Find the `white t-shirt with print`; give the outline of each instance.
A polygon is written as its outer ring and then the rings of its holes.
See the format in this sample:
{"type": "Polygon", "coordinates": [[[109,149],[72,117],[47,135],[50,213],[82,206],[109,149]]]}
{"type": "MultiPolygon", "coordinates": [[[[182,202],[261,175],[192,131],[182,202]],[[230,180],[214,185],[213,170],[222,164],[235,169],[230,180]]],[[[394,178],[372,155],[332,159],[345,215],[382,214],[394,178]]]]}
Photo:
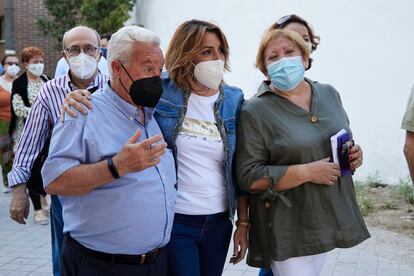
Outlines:
{"type": "Polygon", "coordinates": [[[226,204],[227,192],[225,184],[225,173],[224,169],[225,155],[224,146],[216,122],[214,114],[214,106],[219,94],[219,93],[209,97],[200,96],[195,93],[191,93],[188,102],[186,115],[180,132],[177,137],[176,144],[177,148],[178,176],[178,194],[176,204],[176,213],[192,215],[204,215],[213,214],[226,211],[228,209],[226,204]]]}

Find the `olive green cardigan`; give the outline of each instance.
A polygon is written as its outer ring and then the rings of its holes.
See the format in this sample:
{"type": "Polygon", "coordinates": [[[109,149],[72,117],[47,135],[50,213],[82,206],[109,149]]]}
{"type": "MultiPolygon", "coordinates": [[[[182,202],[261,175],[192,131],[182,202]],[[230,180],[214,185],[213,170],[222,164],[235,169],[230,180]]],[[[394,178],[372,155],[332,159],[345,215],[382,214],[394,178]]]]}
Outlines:
{"type": "MultiPolygon", "coordinates": [[[[272,261],[282,261],[292,257],[312,255],[329,251],[337,247],[344,248],[355,246],[370,237],[358,207],[356,200],[352,176],[340,177],[338,182],[332,186],[314,184],[309,182],[292,189],[278,193],[269,190],[265,193],[251,194],[249,204],[250,214],[249,247],[247,263],[252,266],[269,268],[272,261]]],[[[312,89],[312,100],[310,113],[286,99],[270,91],[268,82],[263,82],[256,96],[245,102],[240,114],[236,155],[236,173],[240,188],[249,192],[251,183],[263,177],[269,177],[275,185],[283,177],[290,165],[307,163],[322,159],[331,155],[330,137],[343,128],[350,130],[347,116],[343,108],[338,92],[332,86],[307,80],[312,89]]]]}

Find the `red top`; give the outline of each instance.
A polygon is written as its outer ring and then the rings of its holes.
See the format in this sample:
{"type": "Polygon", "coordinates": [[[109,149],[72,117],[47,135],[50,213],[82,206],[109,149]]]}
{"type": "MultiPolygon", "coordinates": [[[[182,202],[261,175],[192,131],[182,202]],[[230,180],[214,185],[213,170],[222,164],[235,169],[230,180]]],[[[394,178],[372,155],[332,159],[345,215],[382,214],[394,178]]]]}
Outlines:
{"type": "Polygon", "coordinates": [[[10,121],[11,119],[11,93],[8,91],[2,86],[0,86],[0,120],[3,121],[10,121]]]}

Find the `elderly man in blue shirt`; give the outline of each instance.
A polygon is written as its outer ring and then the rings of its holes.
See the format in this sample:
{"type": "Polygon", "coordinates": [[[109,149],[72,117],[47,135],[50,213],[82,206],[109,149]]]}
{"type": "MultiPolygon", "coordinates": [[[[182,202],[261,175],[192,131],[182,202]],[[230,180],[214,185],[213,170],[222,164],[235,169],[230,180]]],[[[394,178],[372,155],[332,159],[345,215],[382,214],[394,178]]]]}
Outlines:
{"type": "Polygon", "coordinates": [[[108,58],[110,81],[102,90],[95,92],[92,98],[93,109],[89,110],[88,117],[79,113],[76,118],[67,117],[64,123],[60,122],[54,127],[49,156],[42,170],[45,189],[48,193],[59,195],[63,209],[64,229],[65,237],[61,259],[62,275],[167,275],[166,266],[165,246],[170,237],[176,193],[176,180],[174,160],[170,150],[166,148],[159,126],[153,117],[154,108],[162,93],[160,74],[163,66],[163,59],[159,38],[149,30],[135,26],[122,27],[109,41],[108,58]]]}

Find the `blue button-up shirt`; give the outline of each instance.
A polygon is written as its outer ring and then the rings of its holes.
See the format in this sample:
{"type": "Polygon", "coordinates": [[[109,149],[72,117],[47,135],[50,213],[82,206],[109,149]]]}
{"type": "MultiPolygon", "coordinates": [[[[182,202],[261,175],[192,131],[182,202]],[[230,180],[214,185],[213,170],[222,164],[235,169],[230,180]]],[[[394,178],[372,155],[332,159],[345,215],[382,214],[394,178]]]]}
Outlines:
{"type": "MultiPolygon", "coordinates": [[[[103,186],[83,196],[60,196],[63,209],[64,233],[70,232],[71,236],[86,247],[102,252],[122,254],[142,254],[159,247],[166,245],[169,240],[172,226],[176,191],[174,187],[176,180],[175,167],[172,153],[168,150],[162,157],[159,164],[139,172],[130,173],[103,186]]],[[[141,130],[140,141],[161,133],[159,126],[153,117],[153,109],[145,108],[145,127],[140,122],[140,114],[136,107],[121,99],[107,84],[102,90],[94,93],[92,99],[93,109],[89,110],[87,117],[79,113],[77,118],[66,117],[63,125],[60,121],[54,128],[50,148],[49,156],[43,167],[42,174],[45,187],[67,170],[77,165],[95,163],[114,155],[120,151],[122,147],[133,135],[137,129],[141,130]]]]}

